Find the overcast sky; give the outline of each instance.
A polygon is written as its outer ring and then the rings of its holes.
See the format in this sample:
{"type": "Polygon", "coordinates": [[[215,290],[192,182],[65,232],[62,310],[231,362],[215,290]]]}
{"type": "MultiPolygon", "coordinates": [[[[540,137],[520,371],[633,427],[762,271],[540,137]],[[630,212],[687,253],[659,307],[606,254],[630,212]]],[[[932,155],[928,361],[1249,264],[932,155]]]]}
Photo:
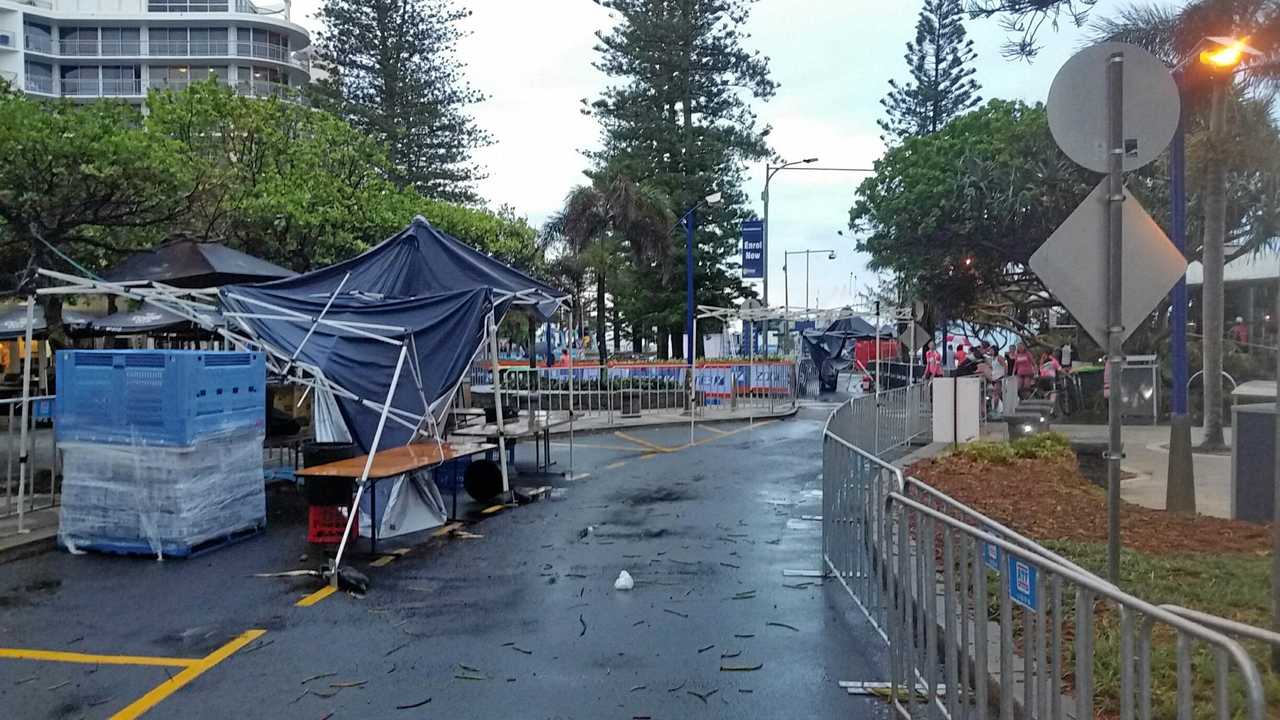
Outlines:
{"type": "MultiPolygon", "coordinates": [[[[582,150],[598,143],[596,122],[580,113],[582,99],[596,97],[607,80],[593,68],[595,32],[611,25],[610,15],[590,0],[454,0],[474,11],[465,28],[472,34],[459,47],[470,81],[490,98],[472,109],[477,120],[497,141],[477,155],[490,176],[479,189],[493,207],[507,203],[538,225],[559,206],[569,187],[584,180],[582,150]]],[[[889,77],[905,78],[904,45],[912,38],[920,2],[913,0],[757,0],[748,29],[750,46],[771,58],[772,77],[781,84],[775,98],[754,108],[762,121],[773,126],[772,146],[787,161],[817,156],[822,166],[869,167],[883,151],[876,122],[889,77]]],[[[770,298],[773,305],[784,302],[783,250],[837,249],[838,259],[812,258],[811,304],[831,307],[850,302],[852,272],[860,289],[873,280],[849,241],[835,233],[846,226],[859,174],[787,171],[776,175],[771,185],[770,298]]],[[[1044,49],[1033,63],[1006,60],[999,54],[1005,33],[994,20],[966,23],[978,53],[976,78],[982,85],[982,97],[1045,101],[1055,70],[1084,42],[1084,33],[1070,26],[1043,32],[1044,49]]],[[[790,304],[804,306],[805,278],[803,257],[793,259],[790,275],[790,304]]],[[[294,19],[315,31],[319,24],[311,17],[321,0],[293,0],[294,19]]],[[[762,164],[753,169],[746,188],[761,213],[762,164]]],[[[1097,12],[1106,12],[1120,6],[1115,0],[1101,0],[1097,12]]]]}

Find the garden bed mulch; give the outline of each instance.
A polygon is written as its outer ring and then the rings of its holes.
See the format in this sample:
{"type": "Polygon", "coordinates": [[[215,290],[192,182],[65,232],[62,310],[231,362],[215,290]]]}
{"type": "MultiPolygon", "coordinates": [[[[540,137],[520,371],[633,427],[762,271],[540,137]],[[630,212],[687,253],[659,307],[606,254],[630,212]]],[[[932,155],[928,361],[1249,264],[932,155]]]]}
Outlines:
{"type": "MultiPolygon", "coordinates": [[[[1107,538],[1106,491],[1090,484],[1080,472],[1074,457],[1016,459],[1006,463],[979,461],[960,455],[949,455],[912,464],[907,473],[1018,532],[1038,541],[1106,542],[1107,538]]],[[[1125,548],[1156,554],[1225,553],[1269,554],[1271,542],[1270,526],[1198,515],[1185,517],[1126,503],[1121,508],[1122,542],[1125,548]]]]}

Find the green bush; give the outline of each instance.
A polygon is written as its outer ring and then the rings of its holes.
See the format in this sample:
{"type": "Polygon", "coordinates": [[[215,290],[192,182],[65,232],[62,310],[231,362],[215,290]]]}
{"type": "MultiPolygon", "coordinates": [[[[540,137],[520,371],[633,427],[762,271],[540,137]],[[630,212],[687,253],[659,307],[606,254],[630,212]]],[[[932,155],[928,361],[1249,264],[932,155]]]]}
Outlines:
{"type": "Polygon", "coordinates": [[[983,463],[1003,465],[1010,463],[1016,458],[1012,447],[1008,442],[977,441],[963,446],[957,450],[955,454],[970,461],[983,463]]]}
{"type": "Polygon", "coordinates": [[[1072,453],[1069,439],[1061,433],[1042,433],[1021,438],[1010,443],[1012,452],[1016,457],[1024,459],[1046,459],[1055,458],[1072,453]]]}
{"type": "Polygon", "coordinates": [[[1003,465],[1011,463],[1016,459],[1054,459],[1072,454],[1069,439],[1060,433],[1045,433],[1018,439],[1011,443],[1007,442],[977,441],[964,446],[956,451],[956,455],[975,462],[1003,465]]]}

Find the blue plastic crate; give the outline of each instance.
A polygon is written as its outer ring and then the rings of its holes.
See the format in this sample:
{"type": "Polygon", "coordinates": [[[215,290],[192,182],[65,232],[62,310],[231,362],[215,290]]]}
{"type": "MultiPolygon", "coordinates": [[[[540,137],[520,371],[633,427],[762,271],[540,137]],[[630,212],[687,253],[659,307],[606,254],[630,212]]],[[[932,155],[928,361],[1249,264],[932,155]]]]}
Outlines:
{"type": "Polygon", "coordinates": [[[261,353],[192,351],[100,351],[70,350],[57,352],[57,390],[55,414],[55,432],[58,440],[116,444],[186,446],[209,434],[235,430],[262,429],[265,425],[266,382],[265,359],[261,353]]]}

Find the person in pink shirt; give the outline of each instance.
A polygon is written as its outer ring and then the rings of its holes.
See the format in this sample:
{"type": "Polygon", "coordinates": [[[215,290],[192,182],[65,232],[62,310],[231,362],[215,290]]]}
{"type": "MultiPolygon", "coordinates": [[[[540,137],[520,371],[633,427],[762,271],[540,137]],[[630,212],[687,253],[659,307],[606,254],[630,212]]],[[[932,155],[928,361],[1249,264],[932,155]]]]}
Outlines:
{"type": "Polygon", "coordinates": [[[1024,343],[1018,343],[1012,355],[1013,367],[1013,373],[1019,380],[1019,396],[1025,398],[1034,385],[1036,370],[1032,354],[1028,351],[1024,343]]]}

